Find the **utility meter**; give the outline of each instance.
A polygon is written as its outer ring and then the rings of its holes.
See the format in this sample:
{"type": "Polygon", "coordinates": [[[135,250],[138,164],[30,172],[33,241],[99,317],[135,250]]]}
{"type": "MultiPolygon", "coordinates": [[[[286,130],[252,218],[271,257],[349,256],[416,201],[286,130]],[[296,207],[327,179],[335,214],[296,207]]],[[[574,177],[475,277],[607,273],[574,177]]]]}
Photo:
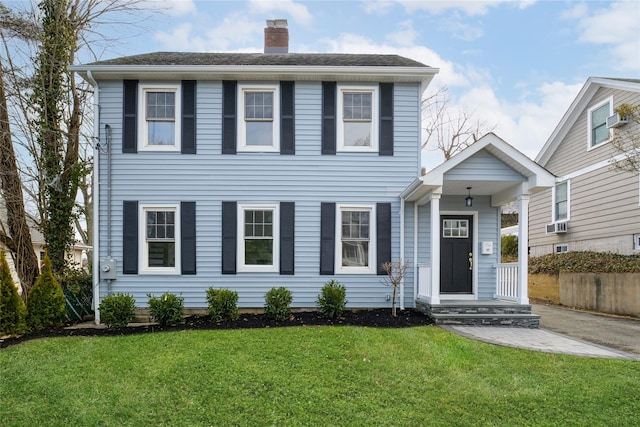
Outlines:
{"type": "Polygon", "coordinates": [[[100,279],[112,280],[116,279],[117,271],[117,264],[115,259],[110,258],[108,259],[100,259],[100,279]]]}

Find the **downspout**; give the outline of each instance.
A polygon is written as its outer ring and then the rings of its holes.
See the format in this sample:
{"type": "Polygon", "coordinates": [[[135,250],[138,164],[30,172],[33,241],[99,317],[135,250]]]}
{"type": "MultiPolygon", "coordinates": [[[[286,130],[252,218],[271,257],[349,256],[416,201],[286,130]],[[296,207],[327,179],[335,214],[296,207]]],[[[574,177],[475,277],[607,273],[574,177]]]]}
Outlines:
{"type": "Polygon", "coordinates": [[[100,258],[99,254],[100,250],[99,233],[99,194],[100,188],[99,181],[100,137],[99,86],[93,77],[91,71],[87,69],[87,79],[94,88],[94,140],[97,139],[97,143],[92,144],[93,146],[94,168],[93,172],[94,176],[93,185],[93,253],[92,270],[93,292],[93,301],[95,317],[95,323],[100,324],[99,298],[100,292],[100,281],[99,274],[100,258]]]}
{"type": "Polygon", "coordinates": [[[419,232],[418,228],[419,224],[419,206],[416,200],[414,203],[414,225],[413,234],[414,232],[413,241],[414,246],[413,248],[414,256],[413,254],[414,262],[414,275],[413,279],[414,283],[414,301],[417,299],[419,294],[418,289],[419,282],[418,279],[419,270],[418,259],[418,240],[419,232]]]}
{"type": "MultiPolygon", "coordinates": [[[[405,223],[405,217],[404,219],[405,211],[405,202],[404,198],[401,198],[400,211],[400,258],[401,266],[405,261],[405,229],[404,231],[405,223]]],[[[405,295],[405,281],[404,276],[401,278],[400,289],[400,311],[405,309],[404,299],[405,295]]]]}

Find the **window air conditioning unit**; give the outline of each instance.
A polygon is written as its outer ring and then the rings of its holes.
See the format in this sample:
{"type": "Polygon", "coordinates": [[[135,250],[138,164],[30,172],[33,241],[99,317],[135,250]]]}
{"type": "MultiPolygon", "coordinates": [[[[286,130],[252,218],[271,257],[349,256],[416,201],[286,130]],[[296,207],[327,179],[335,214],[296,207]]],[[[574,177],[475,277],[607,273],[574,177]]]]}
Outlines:
{"type": "Polygon", "coordinates": [[[567,222],[557,222],[559,223],[548,224],[546,227],[546,233],[550,234],[553,233],[566,233],[568,228],[567,226],[567,222]]]}
{"type": "Polygon", "coordinates": [[[627,118],[621,118],[617,113],[613,115],[609,117],[608,117],[606,122],[608,128],[616,128],[625,124],[629,122],[627,118]]]}

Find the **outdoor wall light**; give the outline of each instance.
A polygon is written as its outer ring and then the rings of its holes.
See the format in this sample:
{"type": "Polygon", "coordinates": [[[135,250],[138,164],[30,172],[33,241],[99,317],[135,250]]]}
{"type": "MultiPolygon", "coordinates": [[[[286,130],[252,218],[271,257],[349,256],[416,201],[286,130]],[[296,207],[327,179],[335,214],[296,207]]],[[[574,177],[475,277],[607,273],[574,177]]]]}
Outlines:
{"type": "Polygon", "coordinates": [[[470,194],[470,191],[472,187],[467,187],[468,192],[468,196],[465,199],[465,203],[466,207],[472,207],[473,199],[470,194]]]}

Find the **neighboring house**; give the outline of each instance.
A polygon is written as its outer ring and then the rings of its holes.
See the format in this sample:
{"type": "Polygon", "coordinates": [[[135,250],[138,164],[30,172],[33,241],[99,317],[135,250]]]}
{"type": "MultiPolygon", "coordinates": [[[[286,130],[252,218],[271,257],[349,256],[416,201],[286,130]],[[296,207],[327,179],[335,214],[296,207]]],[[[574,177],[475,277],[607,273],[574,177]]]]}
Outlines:
{"type": "MultiPolygon", "coordinates": [[[[31,238],[35,254],[42,264],[45,253],[45,247],[46,245],[44,237],[32,221],[27,220],[30,230],[31,238]]],[[[77,242],[73,247],[70,262],[75,268],[84,268],[86,261],[86,254],[92,247],[77,242]]],[[[17,287],[20,294],[22,293],[22,288],[20,279],[15,268],[15,264],[14,257],[6,246],[2,243],[0,243],[0,251],[5,251],[6,255],[6,259],[13,279],[17,287]]],[[[5,225],[6,211],[3,206],[0,210],[0,222],[1,220],[5,225]]]]}
{"type": "MultiPolygon", "coordinates": [[[[553,185],[553,176],[494,135],[488,135],[456,157],[420,178],[421,102],[424,91],[438,70],[397,55],[325,54],[289,54],[287,24],[276,20],[265,29],[265,54],[207,53],[151,53],[72,67],[95,88],[98,106],[94,131],[99,140],[95,158],[95,201],[94,292],[96,308],[108,292],[132,293],[139,308],[147,306],[147,294],[181,293],[188,309],[206,308],[206,288],[229,288],[238,292],[240,308],[262,308],[266,291],[281,285],[293,291],[293,308],[314,308],[321,287],[332,278],[346,285],[349,308],[389,307],[390,289],[382,285],[382,262],[401,259],[412,264],[400,291],[400,307],[415,307],[419,299],[434,304],[446,299],[493,300],[497,293],[501,204],[518,199],[520,212],[526,212],[528,194],[553,185]],[[462,284],[456,283],[458,270],[468,271],[462,284]],[[448,252],[440,266],[440,247],[448,252]],[[471,207],[465,205],[469,190],[473,198],[471,207]],[[439,237],[440,218],[444,226],[442,243],[439,237]],[[440,291],[440,271],[447,282],[440,291]]],[[[526,266],[523,262],[520,294],[506,296],[526,304],[526,266]]]]}
{"type": "Polygon", "coordinates": [[[640,182],[638,173],[618,171],[612,165],[612,160],[620,155],[610,143],[614,131],[628,131],[640,133],[640,125],[631,121],[624,123],[613,111],[623,103],[633,105],[640,104],[640,79],[592,78],[588,79],[535,160],[558,177],[554,188],[535,195],[531,200],[529,237],[530,255],[534,256],[571,251],[596,251],[629,254],[640,252],[640,182]]]}

